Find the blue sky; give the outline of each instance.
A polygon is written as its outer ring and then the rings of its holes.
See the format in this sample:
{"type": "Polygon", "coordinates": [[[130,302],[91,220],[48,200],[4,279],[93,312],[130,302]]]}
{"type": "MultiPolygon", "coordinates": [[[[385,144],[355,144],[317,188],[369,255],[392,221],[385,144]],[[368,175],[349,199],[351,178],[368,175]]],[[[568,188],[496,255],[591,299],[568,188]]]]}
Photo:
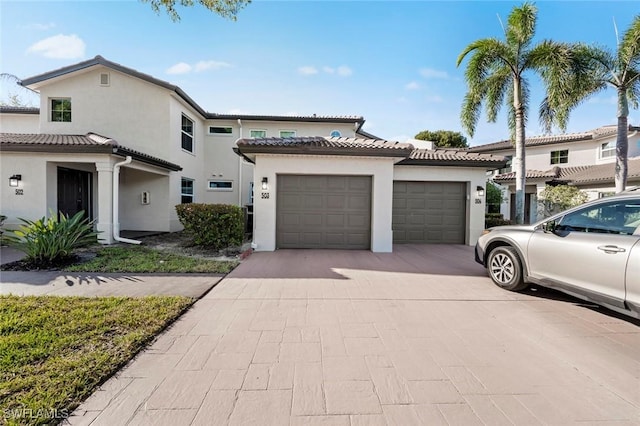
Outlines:
{"type": "MultiPolygon", "coordinates": [[[[108,59],[178,85],[206,110],[219,113],[274,114],[362,115],[367,120],[363,129],[388,140],[404,140],[425,129],[462,131],[459,120],[460,108],[465,93],[464,66],[456,69],[456,59],[465,46],[479,38],[503,36],[499,17],[505,22],[512,7],[522,2],[500,1],[282,1],[256,0],[241,11],[236,22],[226,20],[198,6],[180,9],[181,21],[174,24],[166,14],[155,15],[148,4],[132,0],[110,1],[0,1],[0,71],[24,78],[100,55],[108,59]]],[[[596,43],[614,49],[616,42],[614,19],[621,34],[628,27],[634,15],[640,12],[637,1],[538,1],[537,39],[551,38],[558,41],[596,43]]],[[[573,112],[567,131],[581,131],[616,122],[615,92],[606,91],[591,99],[573,112]]],[[[508,138],[505,109],[497,123],[487,124],[484,113],[470,144],[475,145],[508,138]]],[[[535,75],[528,75],[533,89],[527,135],[541,134],[535,111],[544,94],[535,75]]],[[[629,123],[640,125],[640,110],[631,110],[629,123]]],[[[3,83],[2,97],[6,99],[7,91],[19,92],[3,83]]]]}

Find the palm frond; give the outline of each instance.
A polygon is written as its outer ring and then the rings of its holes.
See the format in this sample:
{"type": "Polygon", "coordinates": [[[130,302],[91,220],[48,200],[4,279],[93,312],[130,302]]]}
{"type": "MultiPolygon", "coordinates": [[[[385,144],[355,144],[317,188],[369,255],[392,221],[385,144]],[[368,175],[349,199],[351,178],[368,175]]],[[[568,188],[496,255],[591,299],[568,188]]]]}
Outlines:
{"type": "Polygon", "coordinates": [[[532,3],[526,2],[519,7],[515,7],[509,15],[507,23],[506,36],[507,44],[513,47],[517,47],[521,52],[529,46],[534,35],[537,19],[537,7],[532,3]]]}

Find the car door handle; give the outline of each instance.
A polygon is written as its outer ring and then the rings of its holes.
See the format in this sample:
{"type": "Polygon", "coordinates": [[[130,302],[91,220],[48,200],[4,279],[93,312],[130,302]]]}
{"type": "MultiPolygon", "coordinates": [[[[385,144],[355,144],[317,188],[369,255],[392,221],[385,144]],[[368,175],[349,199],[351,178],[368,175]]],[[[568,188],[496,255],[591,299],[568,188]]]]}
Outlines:
{"type": "Polygon", "coordinates": [[[626,250],[617,246],[611,245],[602,245],[604,246],[599,246],[597,247],[598,249],[606,252],[607,253],[614,253],[625,252],[626,250]]]}

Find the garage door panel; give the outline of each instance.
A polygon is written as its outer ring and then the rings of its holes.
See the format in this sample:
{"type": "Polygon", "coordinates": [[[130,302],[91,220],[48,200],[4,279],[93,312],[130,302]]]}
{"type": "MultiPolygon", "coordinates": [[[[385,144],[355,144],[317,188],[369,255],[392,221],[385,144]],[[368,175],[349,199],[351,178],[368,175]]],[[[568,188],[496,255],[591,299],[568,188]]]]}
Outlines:
{"type": "Polygon", "coordinates": [[[460,244],[464,243],[466,232],[466,183],[460,182],[421,182],[395,181],[394,185],[393,208],[393,237],[394,243],[453,243],[460,244]]]}
{"type": "Polygon", "coordinates": [[[370,248],[371,200],[371,177],[359,176],[279,175],[278,179],[276,200],[277,208],[276,231],[276,244],[278,248],[333,248],[366,249],[370,248]]]}

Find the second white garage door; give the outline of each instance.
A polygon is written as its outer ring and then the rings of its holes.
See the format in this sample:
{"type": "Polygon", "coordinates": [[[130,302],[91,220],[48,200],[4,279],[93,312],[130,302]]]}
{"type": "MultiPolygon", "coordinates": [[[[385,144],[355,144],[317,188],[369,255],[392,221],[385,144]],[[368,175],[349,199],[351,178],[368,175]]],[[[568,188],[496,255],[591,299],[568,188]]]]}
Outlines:
{"type": "Polygon", "coordinates": [[[277,248],[319,248],[342,249],[369,249],[371,236],[371,176],[296,175],[279,175],[277,179],[277,199],[276,244],[277,248]]]}
{"type": "Polygon", "coordinates": [[[466,216],[466,183],[460,182],[429,182],[395,181],[393,191],[393,243],[438,243],[465,244],[466,216]]]}

